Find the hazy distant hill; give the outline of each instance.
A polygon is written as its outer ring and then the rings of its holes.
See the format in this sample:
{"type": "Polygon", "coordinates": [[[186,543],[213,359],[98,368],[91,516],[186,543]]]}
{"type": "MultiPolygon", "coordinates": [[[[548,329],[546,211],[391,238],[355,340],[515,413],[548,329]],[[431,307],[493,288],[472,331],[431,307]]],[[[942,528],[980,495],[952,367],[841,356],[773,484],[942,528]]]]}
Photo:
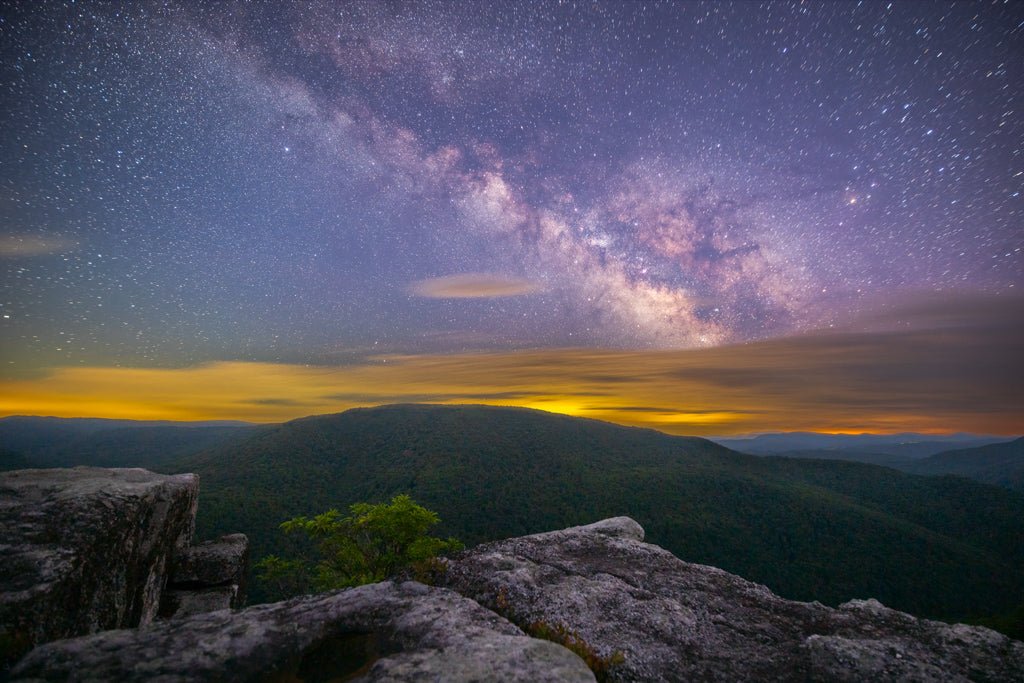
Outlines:
{"type": "Polygon", "coordinates": [[[748,439],[716,439],[719,444],[729,444],[735,449],[757,455],[769,455],[792,458],[854,461],[879,465],[915,474],[930,476],[951,474],[1017,490],[1024,490],[1024,439],[1009,440],[1005,438],[960,434],[944,437],[942,441],[928,440],[914,441],[913,438],[932,439],[936,437],[913,434],[887,435],[837,435],[802,433],[770,434],[748,439]],[[783,447],[797,443],[821,445],[815,448],[791,449],[783,447]]]}
{"type": "Polygon", "coordinates": [[[907,465],[908,471],[929,475],[952,474],[966,477],[988,483],[1024,491],[1024,437],[1011,441],[974,448],[953,450],[940,453],[907,465]]]}
{"type": "MultiPolygon", "coordinates": [[[[715,442],[741,452],[759,455],[779,455],[790,452],[807,451],[831,451],[852,456],[862,454],[883,454],[901,456],[909,458],[922,458],[955,448],[968,448],[1011,440],[1007,437],[958,433],[949,435],[906,433],[886,435],[870,434],[828,434],[805,432],[789,432],[764,434],[748,438],[713,438],[715,442]]],[[[837,458],[840,459],[860,459],[855,457],[837,458]]]]}
{"type": "Polygon", "coordinates": [[[917,460],[913,458],[885,453],[879,453],[849,450],[808,449],[810,450],[800,450],[784,451],[770,454],[774,456],[792,458],[851,461],[877,465],[897,469],[901,469],[917,460]]]}
{"type": "Polygon", "coordinates": [[[145,467],[160,471],[165,463],[186,454],[195,452],[247,434],[256,426],[241,422],[189,422],[143,421],[13,416],[0,419],[0,452],[0,469],[15,469],[23,467],[64,467],[84,464],[109,467],[145,467]]]}
{"type": "Polygon", "coordinates": [[[1006,612],[1024,596],[1024,495],[961,479],[919,477],[860,463],[747,456],[707,441],[528,410],[472,406],[391,406],[303,419],[259,430],[250,437],[180,459],[174,469],[196,471],[203,477],[199,524],[203,534],[242,530],[252,535],[255,558],[283,546],[277,524],[283,519],[362,501],[380,501],[404,491],[442,515],[444,534],[456,534],[469,544],[582,523],[628,513],[646,527],[649,539],[689,561],[711,564],[767,584],[787,597],[835,603],[854,597],[875,597],[892,606],[925,615],[955,617],[1006,612]]]}

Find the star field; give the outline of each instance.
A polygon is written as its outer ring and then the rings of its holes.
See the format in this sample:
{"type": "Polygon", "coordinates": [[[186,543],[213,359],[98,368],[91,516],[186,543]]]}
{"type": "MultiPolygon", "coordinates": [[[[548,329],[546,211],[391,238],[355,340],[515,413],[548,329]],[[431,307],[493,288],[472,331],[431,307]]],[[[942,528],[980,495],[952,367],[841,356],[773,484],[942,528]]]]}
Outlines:
{"type": "Polygon", "coordinates": [[[1023,6],[1013,2],[665,3],[97,3],[69,1],[9,4],[1,10],[0,271],[4,373],[11,376],[57,366],[183,366],[218,360],[328,364],[381,355],[551,348],[683,349],[778,338],[829,328],[850,328],[904,296],[938,292],[1007,297],[1024,282],[1023,6]]]}

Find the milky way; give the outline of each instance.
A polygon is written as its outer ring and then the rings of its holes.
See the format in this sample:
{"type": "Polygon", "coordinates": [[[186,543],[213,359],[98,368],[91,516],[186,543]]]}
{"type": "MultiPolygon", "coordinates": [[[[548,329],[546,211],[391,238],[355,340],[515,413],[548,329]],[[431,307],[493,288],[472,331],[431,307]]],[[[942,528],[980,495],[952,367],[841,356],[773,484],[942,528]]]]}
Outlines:
{"type": "Polygon", "coordinates": [[[51,1],[2,8],[0,199],[3,355],[6,374],[70,365],[176,366],[227,360],[323,364],[382,354],[567,347],[680,349],[768,339],[852,324],[904,294],[964,292],[995,297],[1012,295],[1024,280],[1022,112],[1024,7],[1021,3],[400,3],[146,3],[122,5],[51,1]]]}

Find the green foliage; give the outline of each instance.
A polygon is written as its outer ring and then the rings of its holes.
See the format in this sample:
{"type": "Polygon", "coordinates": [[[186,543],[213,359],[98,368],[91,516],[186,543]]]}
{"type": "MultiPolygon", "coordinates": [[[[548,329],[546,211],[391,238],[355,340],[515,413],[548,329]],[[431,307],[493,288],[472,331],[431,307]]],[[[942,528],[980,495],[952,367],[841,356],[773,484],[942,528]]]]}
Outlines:
{"type": "Polygon", "coordinates": [[[947,451],[919,460],[912,461],[905,467],[900,468],[909,472],[926,475],[936,475],[949,474],[966,477],[983,482],[1006,487],[1024,492],[1024,437],[1011,441],[972,448],[947,451]]]}
{"type": "Polygon", "coordinates": [[[311,577],[306,561],[294,559],[284,559],[274,555],[269,555],[256,563],[255,568],[258,573],[258,578],[270,595],[278,599],[312,592],[313,588],[311,577]]]}
{"type": "Polygon", "coordinates": [[[387,504],[354,503],[346,517],[335,508],[311,518],[300,516],[282,523],[280,527],[286,534],[303,534],[315,544],[317,560],[286,560],[272,554],[257,563],[260,581],[279,597],[312,591],[323,591],[378,582],[407,569],[413,569],[443,553],[460,550],[463,545],[454,538],[444,539],[428,536],[427,531],[441,521],[437,514],[417,504],[407,495],[397,495],[387,504]]]}
{"type": "Polygon", "coordinates": [[[1004,614],[988,617],[977,618],[968,620],[969,623],[985,626],[1001,632],[1013,639],[1017,640],[1024,641],[1024,604],[1021,604],[1014,609],[1004,614]]]}
{"type": "Polygon", "coordinates": [[[573,652],[582,659],[595,675],[596,680],[602,683],[611,679],[611,673],[614,667],[624,662],[625,658],[621,651],[615,651],[606,656],[600,654],[575,631],[560,623],[552,623],[542,620],[528,620],[516,607],[505,588],[500,587],[493,600],[488,603],[491,609],[518,626],[529,635],[559,644],[573,652]]]}
{"type": "MultiPolygon", "coordinates": [[[[689,561],[713,565],[768,586],[784,597],[835,604],[854,598],[876,597],[888,606],[933,618],[957,619],[1003,614],[1017,606],[1024,591],[1024,495],[954,477],[920,477],[866,464],[745,456],[706,441],[533,411],[472,406],[406,406],[351,411],[264,428],[249,438],[178,461],[174,471],[197,471],[203,483],[197,523],[202,538],[239,531],[249,534],[255,556],[299,557],[308,550],[305,534],[280,534],[281,519],[365,500],[381,501],[403,491],[443,517],[434,535],[456,536],[469,544],[563,528],[625,513],[644,525],[648,540],[689,561]]],[[[249,593],[255,603],[272,597],[258,583],[249,593]]]]}
{"type": "Polygon", "coordinates": [[[625,659],[622,652],[616,651],[607,656],[602,656],[576,632],[559,623],[551,624],[542,620],[525,625],[524,631],[534,637],[544,639],[562,645],[579,656],[593,672],[597,681],[601,683],[611,680],[611,672],[614,667],[623,663],[625,659]]]}
{"type": "Polygon", "coordinates": [[[5,452],[0,452],[0,469],[67,467],[82,465],[101,467],[142,467],[155,472],[174,473],[180,458],[232,441],[239,441],[256,432],[256,427],[178,426],[120,426],[120,421],[101,421],[112,423],[95,431],[85,431],[72,420],[59,420],[55,418],[7,418],[0,421],[0,442],[5,452]]]}
{"type": "Polygon", "coordinates": [[[448,564],[443,560],[437,557],[432,557],[424,560],[415,562],[411,565],[409,575],[411,579],[423,584],[434,586],[442,584],[448,572],[448,564]]]}

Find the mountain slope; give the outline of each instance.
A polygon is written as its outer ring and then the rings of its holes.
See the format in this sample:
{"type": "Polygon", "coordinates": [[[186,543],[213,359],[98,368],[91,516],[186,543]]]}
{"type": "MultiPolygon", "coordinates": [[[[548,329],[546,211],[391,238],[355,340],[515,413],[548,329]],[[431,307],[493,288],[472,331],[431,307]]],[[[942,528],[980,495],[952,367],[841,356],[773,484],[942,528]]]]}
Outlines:
{"type": "Polygon", "coordinates": [[[31,468],[32,464],[28,458],[19,453],[5,449],[0,448],[0,471],[6,471],[20,469],[31,468]]]}
{"type": "Polygon", "coordinates": [[[785,451],[769,454],[774,457],[809,459],[852,461],[883,466],[895,469],[902,469],[915,461],[913,458],[885,453],[878,453],[867,451],[858,451],[842,449],[809,449],[807,450],[799,450],[785,451]]]}
{"type": "MultiPolygon", "coordinates": [[[[185,422],[160,420],[148,421],[93,418],[65,418],[16,415],[0,418],[0,448],[18,453],[34,463],[34,467],[67,466],[59,461],[50,463],[49,459],[58,453],[66,453],[62,460],[77,464],[94,464],[85,462],[73,462],[79,459],[75,453],[91,447],[89,437],[105,434],[119,434],[111,437],[111,443],[121,439],[130,440],[129,434],[136,430],[162,429],[169,430],[191,430],[197,441],[202,441],[210,435],[201,436],[200,432],[205,429],[220,430],[222,434],[232,429],[250,429],[257,426],[251,423],[232,421],[203,421],[185,422]]],[[[138,441],[146,441],[145,436],[138,441]]],[[[180,435],[180,439],[188,438],[180,435]]]]}
{"type": "Polygon", "coordinates": [[[439,533],[457,535],[469,544],[579,524],[616,515],[631,515],[647,528],[649,538],[686,560],[710,564],[764,583],[787,597],[835,603],[854,597],[875,597],[892,606],[929,616],[958,617],[1000,613],[1014,607],[1024,585],[1020,567],[1024,566],[1024,496],[955,478],[921,478],[870,465],[747,456],[705,440],[520,409],[473,406],[390,406],[303,419],[260,430],[250,438],[179,459],[173,469],[200,473],[203,489],[198,520],[202,534],[243,531],[252,535],[255,557],[287,547],[288,542],[276,527],[283,519],[362,501],[380,501],[402,491],[440,513],[445,525],[439,533]]]}
{"type": "Polygon", "coordinates": [[[247,436],[258,427],[245,423],[215,422],[178,422],[32,417],[15,416],[0,419],[0,449],[8,452],[0,460],[0,469],[64,467],[83,465],[106,467],[141,467],[166,473],[165,464],[184,455],[200,451],[230,440],[247,436]]]}
{"type": "Polygon", "coordinates": [[[1024,492],[1024,437],[1012,441],[1002,437],[989,437],[966,434],[948,435],[940,440],[916,434],[878,435],[841,435],[798,433],[769,434],[743,439],[714,439],[718,443],[745,453],[792,458],[853,461],[880,465],[923,476],[955,475],[1024,492]],[[790,448],[796,444],[803,444],[803,448],[790,448]]]}
{"type": "Polygon", "coordinates": [[[43,452],[30,456],[36,467],[70,467],[82,464],[101,467],[142,467],[156,472],[173,473],[166,470],[181,457],[231,441],[244,439],[254,432],[257,427],[221,427],[213,426],[195,427],[181,426],[177,427],[153,426],[112,429],[77,437],[43,452]]]}
{"type": "Polygon", "coordinates": [[[715,442],[740,452],[758,455],[780,455],[784,453],[798,451],[830,451],[850,456],[836,459],[860,460],[856,455],[863,454],[877,455],[883,454],[908,458],[924,458],[934,454],[956,448],[970,448],[1010,440],[1006,437],[969,434],[931,435],[912,433],[890,434],[834,434],[803,432],[761,434],[751,438],[713,438],[715,442]]]}
{"type": "Polygon", "coordinates": [[[940,453],[908,465],[905,469],[918,474],[929,475],[951,474],[966,477],[983,482],[1006,487],[1024,492],[1024,437],[1012,441],[973,448],[952,450],[940,453]]]}

